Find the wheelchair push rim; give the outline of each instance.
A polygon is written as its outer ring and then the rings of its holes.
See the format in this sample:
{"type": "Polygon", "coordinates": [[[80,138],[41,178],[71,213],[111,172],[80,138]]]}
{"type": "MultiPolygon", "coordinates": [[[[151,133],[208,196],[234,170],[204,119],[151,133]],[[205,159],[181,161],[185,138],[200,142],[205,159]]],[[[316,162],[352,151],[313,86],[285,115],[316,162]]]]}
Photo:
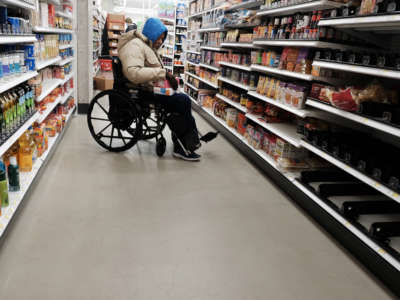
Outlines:
{"type": "Polygon", "coordinates": [[[107,150],[113,152],[120,152],[125,151],[133,147],[137,142],[142,134],[142,120],[140,116],[140,108],[123,93],[112,90],[108,90],[100,93],[94,97],[90,104],[87,116],[88,126],[92,136],[98,144],[107,150]]]}
{"type": "Polygon", "coordinates": [[[143,117],[142,124],[142,134],[140,138],[142,140],[149,140],[155,138],[161,134],[165,128],[166,124],[166,119],[165,114],[162,110],[156,109],[152,109],[143,117]]]}

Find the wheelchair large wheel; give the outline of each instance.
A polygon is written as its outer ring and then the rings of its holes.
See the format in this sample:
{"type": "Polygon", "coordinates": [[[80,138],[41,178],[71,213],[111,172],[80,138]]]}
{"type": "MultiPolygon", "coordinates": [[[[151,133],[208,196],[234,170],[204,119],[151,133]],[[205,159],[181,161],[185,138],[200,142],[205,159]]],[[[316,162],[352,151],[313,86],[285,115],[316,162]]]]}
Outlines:
{"type": "Polygon", "coordinates": [[[166,125],[165,113],[159,109],[151,110],[150,108],[148,111],[142,114],[143,119],[142,120],[143,127],[142,130],[142,134],[140,138],[142,140],[148,140],[156,138],[164,129],[166,125]]]}
{"type": "Polygon", "coordinates": [[[91,101],[87,116],[88,126],[91,134],[98,144],[109,151],[114,152],[120,152],[128,150],[136,144],[142,133],[142,119],[140,115],[140,109],[135,102],[129,99],[129,95],[112,90],[108,90],[100,93],[91,101]]]}

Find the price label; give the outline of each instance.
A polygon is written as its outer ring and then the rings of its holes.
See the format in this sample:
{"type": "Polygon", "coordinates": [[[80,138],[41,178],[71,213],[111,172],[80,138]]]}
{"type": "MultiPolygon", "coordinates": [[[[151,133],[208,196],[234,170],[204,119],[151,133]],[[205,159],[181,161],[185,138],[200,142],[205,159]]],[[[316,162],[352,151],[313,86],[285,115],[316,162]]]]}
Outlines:
{"type": "Polygon", "coordinates": [[[379,183],[375,182],[374,185],[376,188],[380,188],[381,186],[379,183]]]}
{"type": "Polygon", "coordinates": [[[394,198],[399,198],[399,194],[398,194],[394,192],[392,194],[393,199],[394,198]]]}
{"type": "Polygon", "coordinates": [[[367,124],[369,120],[366,118],[364,118],[363,117],[362,122],[366,124],[366,122],[367,124]]]}

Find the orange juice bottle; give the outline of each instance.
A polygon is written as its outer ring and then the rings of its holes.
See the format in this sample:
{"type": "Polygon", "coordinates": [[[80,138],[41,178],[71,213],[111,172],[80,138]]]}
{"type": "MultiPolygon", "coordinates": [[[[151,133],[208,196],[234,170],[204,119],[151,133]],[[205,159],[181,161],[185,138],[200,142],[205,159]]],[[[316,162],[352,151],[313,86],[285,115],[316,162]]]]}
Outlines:
{"type": "Polygon", "coordinates": [[[18,158],[19,164],[19,168],[20,172],[30,172],[32,169],[32,162],[33,150],[30,145],[31,141],[30,140],[30,136],[28,131],[24,131],[26,132],[22,135],[18,141],[19,145],[18,158]]]}

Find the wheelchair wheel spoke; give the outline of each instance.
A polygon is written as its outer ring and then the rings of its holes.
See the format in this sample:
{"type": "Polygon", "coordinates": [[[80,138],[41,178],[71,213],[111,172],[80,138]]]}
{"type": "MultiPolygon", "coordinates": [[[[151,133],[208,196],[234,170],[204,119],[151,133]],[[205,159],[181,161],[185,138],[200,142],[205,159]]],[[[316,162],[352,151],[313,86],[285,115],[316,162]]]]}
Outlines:
{"type": "Polygon", "coordinates": [[[91,117],[92,120],[106,121],[108,122],[111,120],[107,119],[99,118],[95,117],[91,117]]]}
{"type": "Polygon", "coordinates": [[[126,145],[126,142],[120,130],[121,129],[116,129],[118,130],[118,134],[121,139],[122,139],[124,144],[126,145]]]}
{"type": "Polygon", "coordinates": [[[112,123],[109,124],[105,127],[99,132],[98,131],[97,136],[101,135],[102,133],[112,125],[112,123]]]}
{"type": "Polygon", "coordinates": [[[96,103],[103,111],[107,116],[108,114],[108,112],[97,100],[96,103]]]}
{"type": "Polygon", "coordinates": [[[110,141],[110,145],[108,146],[112,147],[113,136],[114,134],[114,129],[115,129],[113,125],[112,128],[112,129],[110,141]]]}

